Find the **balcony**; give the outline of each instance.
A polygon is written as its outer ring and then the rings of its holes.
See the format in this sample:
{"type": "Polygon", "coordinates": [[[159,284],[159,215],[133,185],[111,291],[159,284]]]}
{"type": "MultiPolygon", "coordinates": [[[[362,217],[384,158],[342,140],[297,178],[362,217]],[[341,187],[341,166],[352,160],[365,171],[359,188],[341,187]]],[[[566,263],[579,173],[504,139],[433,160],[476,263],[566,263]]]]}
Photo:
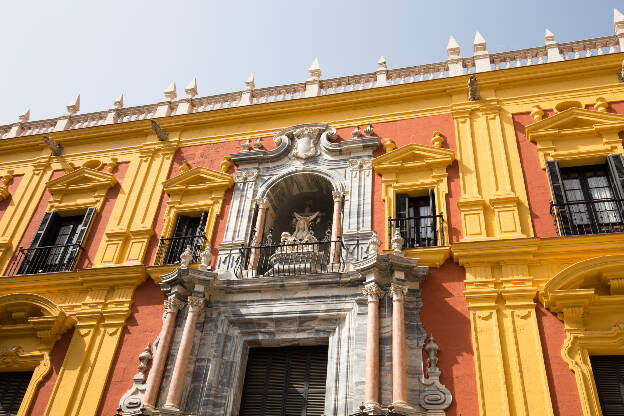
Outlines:
{"type": "Polygon", "coordinates": [[[180,261],[180,256],[187,246],[190,248],[193,258],[191,263],[199,263],[199,257],[207,242],[206,236],[202,234],[200,235],[185,236],[166,238],[161,238],[159,244],[157,254],[154,263],[155,266],[178,264],[180,261]]]}
{"type": "Polygon", "coordinates": [[[333,241],[328,240],[317,242],[293,242],[283,241],[277,245],[269,239],[261,244],[240,248],[240,260],[236,270],[236,275],[240,278],[262,276],[266,277],[283,276],[296,276],[344,271],[345,265],[344,256],[345,250],[341,240],[333,241]]]}
{"type": "Polygon", "coordinates": [[[62,245],[44,246],[32,248],[19,248],[9,267],[7,276],[72,271],[79,255],[83,249],[81,245],[77,244],[62,245]]]}
{"type": "Polygon", "coordinates": [[[443,213],[436,215],[402,218],[394,218],[388,217],[388,241],[391,241],[396,229],[399,229],[401,235],[405,241],[403,246],[405,249],[431,247],[444,246],[444,240],[443,213]]]}
{"type": "Polygon", "coordinates": [[[550,210],[558,236],[583,235],[624,232],[624,224],[622,220],[624,212],[624,199],[607,198],[609,199],[600,199],[577,201],[556,204],[551,201],[550,210]]]}

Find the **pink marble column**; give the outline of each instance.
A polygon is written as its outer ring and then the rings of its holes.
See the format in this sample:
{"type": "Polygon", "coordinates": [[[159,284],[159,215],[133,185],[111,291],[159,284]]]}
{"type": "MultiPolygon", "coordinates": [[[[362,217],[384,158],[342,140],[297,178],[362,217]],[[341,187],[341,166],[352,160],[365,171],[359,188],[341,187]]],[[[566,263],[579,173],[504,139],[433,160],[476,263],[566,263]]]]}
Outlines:
{"type": "Polygon", "coordinates": [[[154,408],[163,373],[164,368],[166,361],[178,311],[182,309],[185,304],[174,296],[176,295],[172,295],[164,301],[166,316],[159,337],[159,342],[154,357],[151,368],[148,375],[146,383],[146,389],[143,398],[143,403],[146,408],[154,408]]]}
{"type": "Polygon", "coordinates": [[[392,318],[392,371],[393,405],[398,406],[407,406],[407,377],[406,354],[404,311],[404,299],[408,288],[392,282],[389,292],[392,296],[393,303],[392,318]]]}
{"type": "Polygon", "coordinates": [[[189,357],[193,343],[196,324],[200,312],[203,307],[204,302],[204,298],[189,296],[188,299],[189,310],[184,327],[181,341],[176,358],[166,400],[164,407],[169,410],[178,410],[181,397],[184,379],[186,375],[186,371],[189,357]]]}
{"type": "Polygon", "coordinates": [[[365,387],[364,406],[369,410],[374,410],[379,409],[379,311],[379,300],[383,297],[384,293],[376,283],[368,283],[361,291],[368,299],[367,335],[366,354],[366,370],[365,375],[366,382],[365,387]]]}
{"type": "Polygon", "coordinates": [[[340,251],[341,247],[338,241],[340,239],[342,231],[342,208],[343,202],[344,192],[340,191],[333,191],[332,195],[333,195],[334,206],[333,211],[333,220],[332,224],[330,257],[332,263],[339,263],[340,257],[340,251]]]}
{"type": "MultiPolygon", "coordinates": [[[[266,210],[268,206],[268,200],[265,198],[254,200],[258,207],[255,226],[254,228],[255,232],[254,238],[251,245],[260,245],[262,242],[264,228],[266,215],[266,210]]],[[[258,261],[259,249],[255,249],[250,253],[249,270],[256,270],[258,261]]]]}

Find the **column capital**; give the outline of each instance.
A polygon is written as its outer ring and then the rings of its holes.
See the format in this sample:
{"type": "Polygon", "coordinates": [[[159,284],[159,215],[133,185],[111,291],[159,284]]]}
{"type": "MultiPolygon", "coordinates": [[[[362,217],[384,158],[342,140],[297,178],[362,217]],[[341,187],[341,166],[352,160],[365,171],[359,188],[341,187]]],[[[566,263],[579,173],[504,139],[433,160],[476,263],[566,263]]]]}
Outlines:
{"type": "Polygon", "coordinates": [[[177,312],[183,308],[184,306],[184,302],[179,299],[174,295],[170,295],[164,302],[165,307],[165,311],[168,313],[173,313],[177,312]]]}
{"type": "Polygon", "coordinates": [[[199,311],[203,308],[205,299],[200,297],[190,296],[189,295],[188,300],[188,301],[190,312],[199,311]]]}
{"type": "Polygon", "coordinates": [[[367,283],[362,290],[362,294],[368,297],[368,302],[378,302],[386,293],[375,283],[367,283]]]}
{"type": "Polygon", "coordinates": [[[346,196],[346,191],[332,191],[332,195],[334,203],[335,202],[342,202],[343,200],[346,196]]]}
{"type": "Polygon", "coordinates": [[[252,204],[254,207],[256,206],[261,209],[265,209],[267,208],[269,203],[267,198],[258,198],[252,200],[252,204]]]}
{"type": "Polygon", "coordinates": [[[408,288],[400,284],[395,283],[391,283],[390,287],[388,292],[389,292],[392,297],[393,301],[396,300],[403,300],[405,295],[407,294],[408,288]]]}

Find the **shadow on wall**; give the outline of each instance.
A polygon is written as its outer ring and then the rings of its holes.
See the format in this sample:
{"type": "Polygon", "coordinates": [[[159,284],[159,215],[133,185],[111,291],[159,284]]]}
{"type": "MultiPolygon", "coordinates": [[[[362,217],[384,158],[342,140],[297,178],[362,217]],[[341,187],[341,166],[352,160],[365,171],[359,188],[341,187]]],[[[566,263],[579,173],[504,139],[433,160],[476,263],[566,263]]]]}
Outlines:
{"type": "MultiPolygon", "coordinates": [[[[465,289],[465,270],[448,259],[439,269],[431,268],[428,278],[421,284],[423,304],[421,312],[421,318],[427,334],[433,333],[435,339],[440,348],[438,366],[441,370],[440,382],[450,390],[453,396],[453,400],[450,406],[446,411],[446,416],[459,415],[479,415],[474,357],[471,339],[469,314],[463,293],[465,289]]],[[[423,358],[426,366],[426,353],[423,358]]]]}

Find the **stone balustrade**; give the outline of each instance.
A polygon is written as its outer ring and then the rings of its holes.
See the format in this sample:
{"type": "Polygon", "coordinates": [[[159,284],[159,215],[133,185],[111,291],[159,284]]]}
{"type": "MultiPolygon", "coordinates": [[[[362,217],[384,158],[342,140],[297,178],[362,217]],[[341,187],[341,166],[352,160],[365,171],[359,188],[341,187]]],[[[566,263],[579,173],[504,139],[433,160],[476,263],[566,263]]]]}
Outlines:
{"type": "Polygon", "coordinates": [[[320,70],[317,59],[310,69],[310,78],[305,82],[256,89],[252,76],[242,91],[202,97],[196,97],[197,85],[195,78],[189,85],[186,97],[176,100],[175,82],[165,90],[165,100],[158,103],[123,108],[123,95],[115,102],[113,109],[93,113],[75,114],[79,109],[79,95],[67,108],[69,113],[54,119],[28,121],[29,111],[21,116],[17,123],[0,126],[0,138],[6,139],[66,130],[79,129],[109,124],[116,124],[166,116],[218,110],[241,106],[261,104],[356,91],[381,87],[386,87],[482,72],[504,70],[527,66],[586,58],[619,52],[624,42],[624,16],[616,10],[614,16],[615,35],[563,43],[555,42],[553,33],[546,29],[544,46],[490,54],[487,50],[485,39],[477,32],[474,42],[474,57],[461,58],[459,45],[452,36],[447,47],[448,61],[387,70],[385,57],[380,58],[377,71],[368,73],[320,80],[320,70]]]}

